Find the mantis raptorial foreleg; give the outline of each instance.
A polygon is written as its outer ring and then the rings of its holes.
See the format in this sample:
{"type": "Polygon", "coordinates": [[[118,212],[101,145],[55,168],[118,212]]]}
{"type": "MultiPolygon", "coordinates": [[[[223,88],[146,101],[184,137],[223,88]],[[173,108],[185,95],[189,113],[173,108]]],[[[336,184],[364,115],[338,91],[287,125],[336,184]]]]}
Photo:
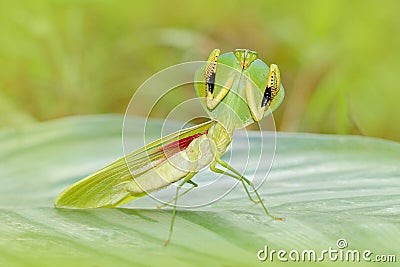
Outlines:
{"type": "Polygon", "coordinates": [[[213,110],[228,93],[233,83],[234,79],[232,76],[226,80],[225,84],[221,88],[217,96],[214,97],[214,93],[216,74],[218,61],[218,57],[220,54],[220,49],[214,49],[211,53],[208,59],[207,64],[205,71],[206,88],[206,104],[209,110],[213,110]]]}
{"type": "Polygon", "coordinates": [[[255,90],[257,90],[251,82],[247,82],[245,87],[246,99],[252,116],[255,121],[260,121],[263,117],[266,110],[268,108],[271,101],[273,99],[280,89],[280,72],[278,66],[274,64],[271,64],[270,67],[266,86],[263,95],[260,99],[261,99],[259,103],[256,103],[256,98],[254,95],[255,90]]]}

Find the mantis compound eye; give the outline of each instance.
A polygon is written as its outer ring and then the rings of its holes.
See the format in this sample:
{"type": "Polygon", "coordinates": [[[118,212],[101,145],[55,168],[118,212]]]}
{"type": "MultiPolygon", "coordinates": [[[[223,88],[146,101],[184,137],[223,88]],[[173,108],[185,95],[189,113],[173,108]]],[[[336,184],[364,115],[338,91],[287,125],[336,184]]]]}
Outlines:
{"type": "Polygon", "coordinates": [[[257,59],[258,55],[258,53],[247,49],[236,49],[234,52],[234,54],[238,61],[239,61],[242,68],[244,70],[255,60],[257,59]]]}

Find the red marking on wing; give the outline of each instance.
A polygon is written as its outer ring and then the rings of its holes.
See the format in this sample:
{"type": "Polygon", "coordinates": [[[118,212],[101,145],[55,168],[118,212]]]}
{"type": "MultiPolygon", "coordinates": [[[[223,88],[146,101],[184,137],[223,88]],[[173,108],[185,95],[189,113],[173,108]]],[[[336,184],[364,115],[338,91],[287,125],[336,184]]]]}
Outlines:
{"type": "Polygon", "coordinates": [[[208,130],[207,130],[203,133],[199,133],[177,140],[166,145],[161,148],[160,151],[163,151],[166,157],[167,158],[174,155],[175,154],[186,149],[193,140],[198,138],[203,135],[208,133],[208,130]]]}

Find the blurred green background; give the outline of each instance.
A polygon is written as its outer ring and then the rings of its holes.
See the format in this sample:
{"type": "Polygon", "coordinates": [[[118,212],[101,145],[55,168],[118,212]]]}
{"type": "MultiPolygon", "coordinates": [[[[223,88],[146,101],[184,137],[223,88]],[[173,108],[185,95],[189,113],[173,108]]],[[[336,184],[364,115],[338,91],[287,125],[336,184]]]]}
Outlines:
{"type": "MultiPolygon", "coordinates": [[[[259,52],[260,58],[269,63],[276,63],[280,66],[286,93],[284,103],[275,113],[278,130],[349,134],[362,134],[400,141],[399,105],[400,93],[399,65],[400,31],[400,6],[396,0],[370,1],[228,1],[81,1],[65,0],[11,1],[3,0],[0,5],[0,127],[17,126],[76,114],[123,113],[135,89],[150,76],[166,67],[186,61],[205,60],[212,48],[220,48],[224,53],[237,48],[248,48],[259,52]]],[[[169,109],[188,96],[165,103],[165,108],[169,109]]]]}

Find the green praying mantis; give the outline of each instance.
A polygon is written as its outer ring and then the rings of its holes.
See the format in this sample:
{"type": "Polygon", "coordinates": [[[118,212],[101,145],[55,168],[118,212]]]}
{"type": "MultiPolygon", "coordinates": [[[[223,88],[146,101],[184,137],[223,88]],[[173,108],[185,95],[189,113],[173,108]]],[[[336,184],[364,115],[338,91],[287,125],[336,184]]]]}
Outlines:
{"type": "Polygon", "coordinates": [[[166,244],[170,243],[176,214],[176,209],[178,198],[198,186],[192,179],[201,169],[208,166],[213,172],[229,176],[241,182],[249,199],[255,203],[260,203],[265,213],[274,219],[279,220],[283,219],[272,215],[267,209],[253,183],[221,159],[232,140],[234,130],[241,128],[258,121],[272,112],[280,105],[284,97],[284,90],[282,85],[278,66],[273,63],[269,66],[259,59],[256,52],[245,49],[237,49],[233,52],[221,54],[219,49],[215,49],[211,53],[206,63],[201,66],[195,74],[195,80],[203,82],[195,83],[195,90],[204,107],[211,117],[209,121],[171,134],[153,142],[129,154],[69,187],[58,196],[55,202],[55,208],[108,208],[118,206],[142,197],[180,181],[177,186],[175,198],[164,205],[173,204],[172,219],[166,244]],[[179,193],[185,183],[193,185],[181,194],[179,193]],[[256,200],[251,196],[249,188],[255,192],[256,200]]]}

